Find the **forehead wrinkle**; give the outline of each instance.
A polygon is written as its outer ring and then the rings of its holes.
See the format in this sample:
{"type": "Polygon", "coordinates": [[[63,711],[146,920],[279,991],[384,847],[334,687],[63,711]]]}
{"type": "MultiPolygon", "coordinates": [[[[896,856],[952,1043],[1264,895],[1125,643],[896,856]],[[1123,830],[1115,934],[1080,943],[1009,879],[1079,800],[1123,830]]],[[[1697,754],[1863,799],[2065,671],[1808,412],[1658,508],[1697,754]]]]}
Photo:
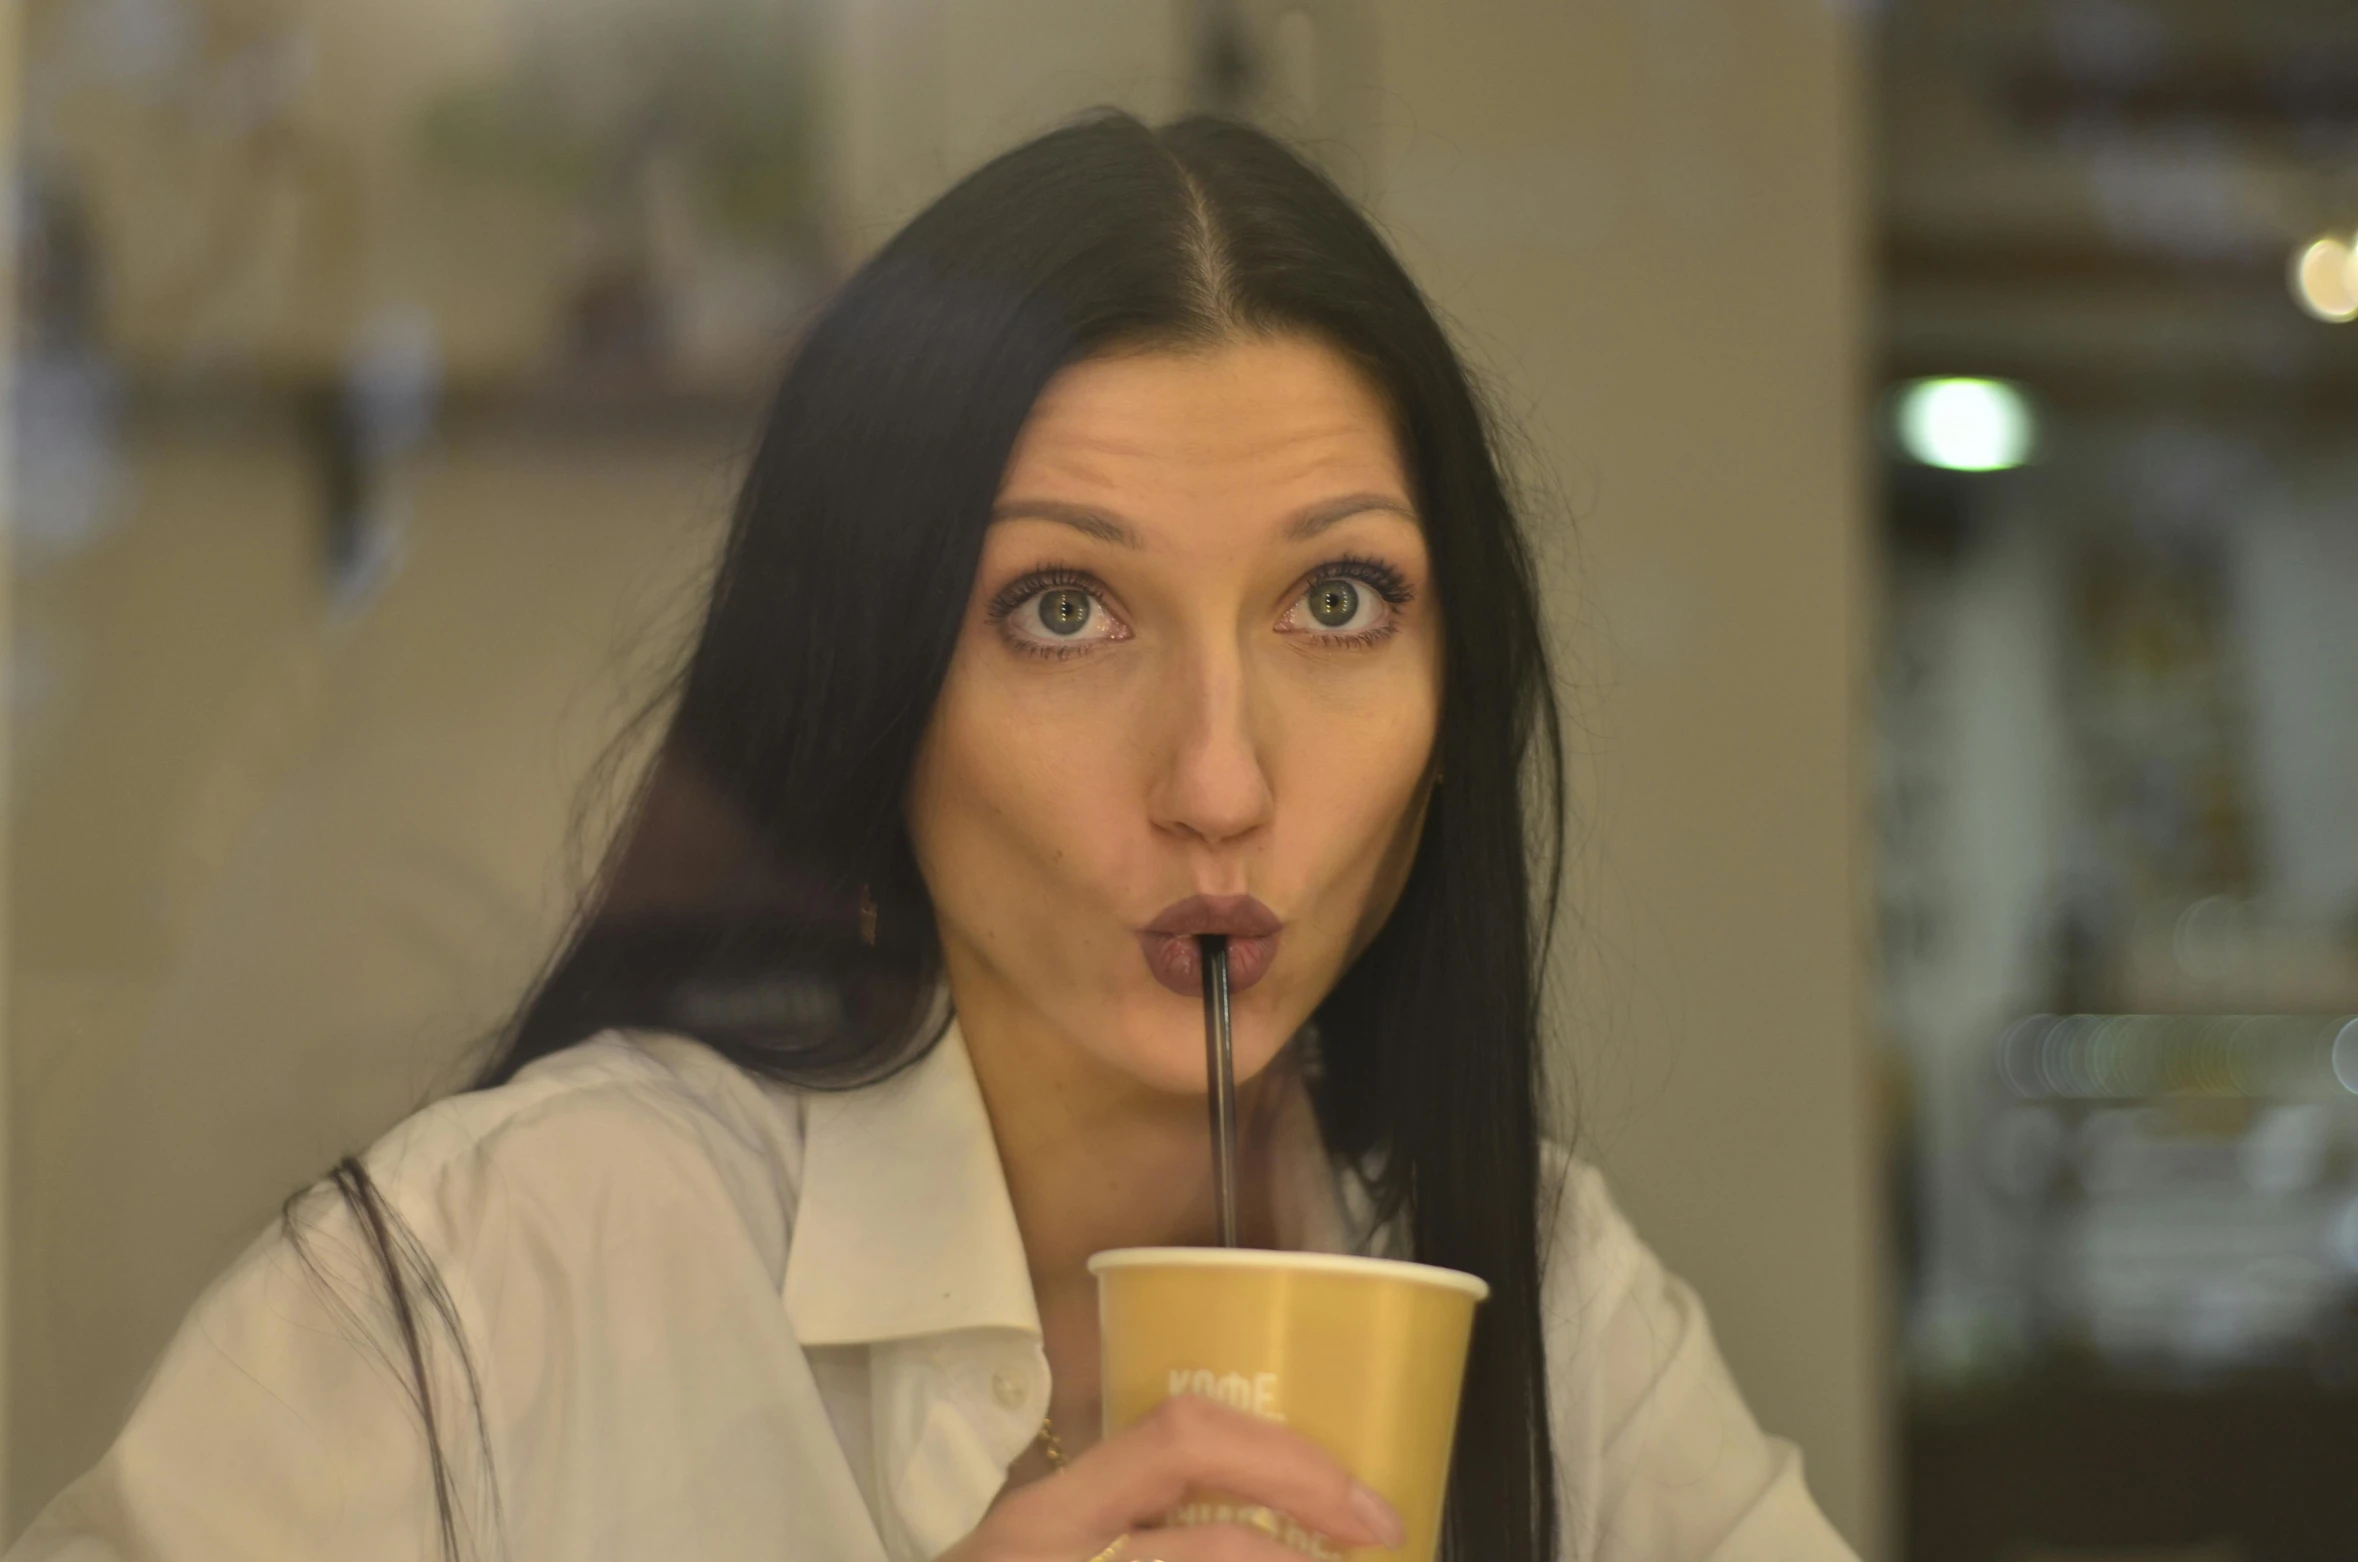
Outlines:
{"type": "Polygon", "coordinates": [[[1123,389],[1118,394],[1052,394],[1044,399],[1014,453],[1004,499],[993,509],[993,520],[1027,516],[1059,523],[1100,541],[1135,549],[1149,546],[1149,528],[1124,513],[1126,496],[1147,496],[1148,514],[1175,520],[1204,505],[1261,512],[1264,537],[1298,545],[1357,515],[1392,513],[1422,531],[1422,521],[1407,498],[1397,437],[1388,422],[1358,415],[1354,409],[1285,401],[1247,417],[1232,398],[1198,384],[1183,386],[1182,409],[1174,414],[1171,396],[1123,389]]]}

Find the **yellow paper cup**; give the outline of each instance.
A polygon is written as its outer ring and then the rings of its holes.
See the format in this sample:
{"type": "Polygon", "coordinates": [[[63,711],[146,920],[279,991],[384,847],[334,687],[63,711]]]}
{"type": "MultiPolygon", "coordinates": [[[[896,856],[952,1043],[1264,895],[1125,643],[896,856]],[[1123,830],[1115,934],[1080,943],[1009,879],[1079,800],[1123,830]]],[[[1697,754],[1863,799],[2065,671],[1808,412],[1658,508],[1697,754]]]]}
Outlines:
{"type": "Polygon", "coordinates": [[[1324,1558],[1379,1555],[1430,1562],[1435,1554],[1473,1313],[1489,1287],[1475,1276],[1429,1265],[1334,1255],[1221,1248],[1140,1248],[1103,1251],[1088,1261],[1099,1290],[1104,1431],[1109,1437],[1178,1393],[1197,1393],[1288,1426],[1337,1457],[1356,1478],[1389,1500],[1405,1522],[1406,1542],[1397,1551],[1345,1550],[1281,1516],[1218,1493],[1191,1493],[1165,1522],[1178,1525],[1238,1522],[1258,1525],[1305,1555],[1324,1558]]]}

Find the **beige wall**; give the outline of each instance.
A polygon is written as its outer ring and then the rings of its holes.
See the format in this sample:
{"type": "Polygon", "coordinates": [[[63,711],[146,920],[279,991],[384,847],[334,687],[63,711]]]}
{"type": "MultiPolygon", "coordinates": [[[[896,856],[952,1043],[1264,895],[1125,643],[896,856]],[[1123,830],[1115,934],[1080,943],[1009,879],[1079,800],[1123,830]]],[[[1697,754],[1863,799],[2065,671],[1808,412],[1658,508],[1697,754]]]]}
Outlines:
{"type": "Polygon", "coordinates": [[[1880,1256],[1867,1093],[1858,762],[1862,634],[1860,64],[1844,8],[1820,3],[1531,5],[1465,0],[1444,7],[1400,0],[1383,8],[1386,136],[1375,202],[1528,436],[1530,463],[1561,490],[1545,538],[1571,702],[1577,798],[1587,832],[1569,889],[1575,914],[1559,974],[1584,1136],[1639,1230],[1703,1295],[1739,1381],[1764,1424],[1802,1444],[1820,1502],[1862,1550],[1881,1552],[1886,1423],[1880,1256]]]}
{"type": "Polygon", "coordinates": [[[10,1523],[16,1527],[105,1447],[143,1374],[197,1292],[274,1214],[280,1200],[450,1084],[453,1057],[514,998],[553,934],[567,887],[570,819],[581,780],[683,622],[736,466],[733,438],[611,435],[594,443],[460,434],[401,470],[395,487],[408,512],[404,563],[364,616],[339,619],[320,590],[305,471],[287,433],[269,423],[228,438],[217,427],[139,426],[125,445],[130,511],[98,548],[20,588],[26,626],[48,648],[67,710],[24,758],[16,894],[31,907],[11,972],[14,1157],[10,1523]]]}
{"type": "MultiPolygon", "coordinates": [[[[15,1254],[10,1216],[12,1205],[12,1074],[7,1021],[12,941],[8,845],[12,831],[0,827],[0,1535],[9,1535],[5,1497],[13,1464],[7,1409],[13,1395],[11,1283],[15,1254]]],[[[15,528],[12,432],[15,424],[9,390],[0,387],[0,688],[10,687],[13,673],[8,651],[13,631],[8,540],[15,528]]],[[[14,7],[0,13],[0,170],[13,167],[19,111],[19,14],[14,7]]],[[[0,246],[0,361],[13,350],[13,307],[17,292],[13,245],[0,246]]],[[[0,822],[11,818],[9,733],[0,725],[0,822]]]]}

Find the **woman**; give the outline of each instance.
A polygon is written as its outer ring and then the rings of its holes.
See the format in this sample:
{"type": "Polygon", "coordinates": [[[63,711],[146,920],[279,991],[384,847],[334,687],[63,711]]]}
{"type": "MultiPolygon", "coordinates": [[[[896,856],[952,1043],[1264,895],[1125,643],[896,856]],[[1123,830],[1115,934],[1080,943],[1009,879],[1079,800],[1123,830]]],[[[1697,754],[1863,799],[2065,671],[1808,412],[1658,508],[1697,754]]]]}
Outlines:
{"type": "Polygon", "coordinates": [[[470,1091],[419,1112],[290,1208],[198,1304],[103,1462],[50,1506],[12,1558],[420,1556],[872,1558],[1028,1562],[1293,1556],[1251,1529],[1153,1529],[1190,1486],[1235,1491],[1352,1547],[1396,1540],[1398,1517],[1286,1429],[1188,1398],[1099,1443],[1092,1252],[1212,1240],[1194,935],[1230,937],[1251,1242],[1410,1256],[1487,1279],[1456,1438],[1445,1545],[1454,1559],[1848,1557],[1803,1490],[1796,1457],[1746,1415],[1692,1298],[1627,1231],[1592,1173],[1541,1141],[1538,994],[1562,829],[1557,730],[1529,566],[1467,377],[1417,291],[1361,215],[1281,146],[1237,124],[1102,116],[1038,139],[962,181],[864,266],[809,329],[770,412],[651,776],[580,921],[470,1091]]]}

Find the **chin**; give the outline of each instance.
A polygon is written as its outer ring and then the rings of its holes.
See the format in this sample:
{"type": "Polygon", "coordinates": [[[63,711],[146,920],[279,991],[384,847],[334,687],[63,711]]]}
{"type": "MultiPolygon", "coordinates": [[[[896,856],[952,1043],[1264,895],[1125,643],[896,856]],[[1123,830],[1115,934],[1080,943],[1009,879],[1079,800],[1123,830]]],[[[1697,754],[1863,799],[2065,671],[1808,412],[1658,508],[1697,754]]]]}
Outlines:
{"type": "MultiPolygon", "coordinates": [[[[1201,1008],[1157,989],[1128,1008],[1112,1027],[1098,1033],[1111,1039],[1114,1047],[1104,1054],[1107,1060],[1152,1088],[1176,1095],[1204,1096],[1208,1091],[1206,1041],[1201,1008]]],[[[1258,1017],[1232,1007],[1232,1038],[1238,1083],[1251,1079],[1269,1064],[1279,1048],[1268,1040],[1258,1017]]]]}

